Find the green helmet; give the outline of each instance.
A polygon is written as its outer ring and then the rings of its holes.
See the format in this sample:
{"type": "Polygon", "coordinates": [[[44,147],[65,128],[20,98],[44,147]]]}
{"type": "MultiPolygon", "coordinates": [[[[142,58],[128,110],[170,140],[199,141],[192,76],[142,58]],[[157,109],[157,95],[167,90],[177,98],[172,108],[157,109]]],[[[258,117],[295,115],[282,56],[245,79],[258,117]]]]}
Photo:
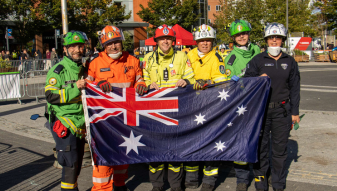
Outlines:
{"type": "Polygon", "coordinates": [[[63,39],[63,45],[66,46],[77,43],[81,43],[85,44],[86,39],[83,35],[83,32],[77,31],[71,31],[66,34],[66,35],[63,39]]]}
{"type": "Polygon", "coordinates": [[[244,20],[237,20],[239,19],[235,20],[235,21],[231,23],[229,31],[231,37],[232,36],[233,36],[239,33],[244,32],[249,32],[251,31],[251,27],[250,23],[244,20]]]}

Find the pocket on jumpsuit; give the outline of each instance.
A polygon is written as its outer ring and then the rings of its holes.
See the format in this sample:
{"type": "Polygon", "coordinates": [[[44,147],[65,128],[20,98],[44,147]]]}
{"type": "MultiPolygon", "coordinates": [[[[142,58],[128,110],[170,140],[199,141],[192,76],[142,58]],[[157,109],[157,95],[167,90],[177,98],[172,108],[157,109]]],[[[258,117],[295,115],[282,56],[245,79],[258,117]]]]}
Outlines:
{"type": "Polygon", "coordinates": [[[58,163],[62,166],[71,167],[73,167],[73,164],[69,161],[69,157],[68,159],[67,156],[68,154],[71,158],[70,153],[69,151],[58,151],[57,156],[58,163]]]}

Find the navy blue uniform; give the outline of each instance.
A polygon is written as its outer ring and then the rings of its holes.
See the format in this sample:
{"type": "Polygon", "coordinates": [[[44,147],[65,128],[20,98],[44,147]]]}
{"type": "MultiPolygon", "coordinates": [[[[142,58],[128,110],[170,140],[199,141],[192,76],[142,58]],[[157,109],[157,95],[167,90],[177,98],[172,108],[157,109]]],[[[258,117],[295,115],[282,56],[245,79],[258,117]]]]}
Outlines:
{"type": "Polygon", "coordinates": [[[270,168],[269,159],[270,138],[271,136],[272,148],[272,167],[271,171],[272,179],[272,185],[274,189],[284,189],[286,181],[286,168],[285,164],[287,156],[287,145],[292,123],[292,115],[299,115],[300,87],[300,76],[297,62],[292,57],[287,54],[282,52],[282,54],[278,60],[276,60],[270,57],[266,51],[254,57],[247,65],[247,69],[244,77],[256,77],[266,73],[271,79],[271,84],[270,99],[266,113],[264,125],[261,134],[259,148],[259,162],[254,165],[255,185],[256,189],[268,190],[268,181],[267,174],[270,168]]]}

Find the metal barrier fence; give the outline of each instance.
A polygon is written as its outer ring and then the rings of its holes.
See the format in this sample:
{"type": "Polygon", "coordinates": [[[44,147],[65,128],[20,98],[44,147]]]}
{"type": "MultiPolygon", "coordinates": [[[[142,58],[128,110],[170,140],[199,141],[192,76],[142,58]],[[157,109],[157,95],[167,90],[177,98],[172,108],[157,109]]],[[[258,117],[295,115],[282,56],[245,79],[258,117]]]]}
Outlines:
{"type": "Polygon", "coordinates": [[[9,100],[18,99],[18,101],[21,105],[21,98],[26,97],[32,97],[36,98],[37,103],[38,99],[45,96],[44,91],[46,77],[48,70],[63,59],[36,59],[34,60],[30,59],[28,60],[20,60],[0,61],[0,68],[0,101],[5,101],[9,100]],[[20,92],[13,99],[11,96],[12,92],[20,92]]]}

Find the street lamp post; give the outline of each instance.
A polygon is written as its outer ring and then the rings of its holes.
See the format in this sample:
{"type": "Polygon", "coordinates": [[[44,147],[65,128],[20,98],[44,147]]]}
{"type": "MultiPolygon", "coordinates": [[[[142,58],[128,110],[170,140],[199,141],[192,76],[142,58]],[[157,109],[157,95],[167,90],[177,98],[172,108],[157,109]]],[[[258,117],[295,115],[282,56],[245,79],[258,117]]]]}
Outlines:
{"type": "Polygon", "coordinates": [[[288,0],[286,0],[286,29],[288,33],[287,36],[288,36],[286,44],[287,45],[287,49],[288,53],[290,53],[290,49],[289,38],[290,37],[288,29],[288,0]]]}
{"type": "Polygon", "coordinates": [[[62,20],[63,34],[65,35],[68,31],[68,24],[67,9],[67,1],[65,0],[61,0],[61,4],[62,16],[62,20]]]}

